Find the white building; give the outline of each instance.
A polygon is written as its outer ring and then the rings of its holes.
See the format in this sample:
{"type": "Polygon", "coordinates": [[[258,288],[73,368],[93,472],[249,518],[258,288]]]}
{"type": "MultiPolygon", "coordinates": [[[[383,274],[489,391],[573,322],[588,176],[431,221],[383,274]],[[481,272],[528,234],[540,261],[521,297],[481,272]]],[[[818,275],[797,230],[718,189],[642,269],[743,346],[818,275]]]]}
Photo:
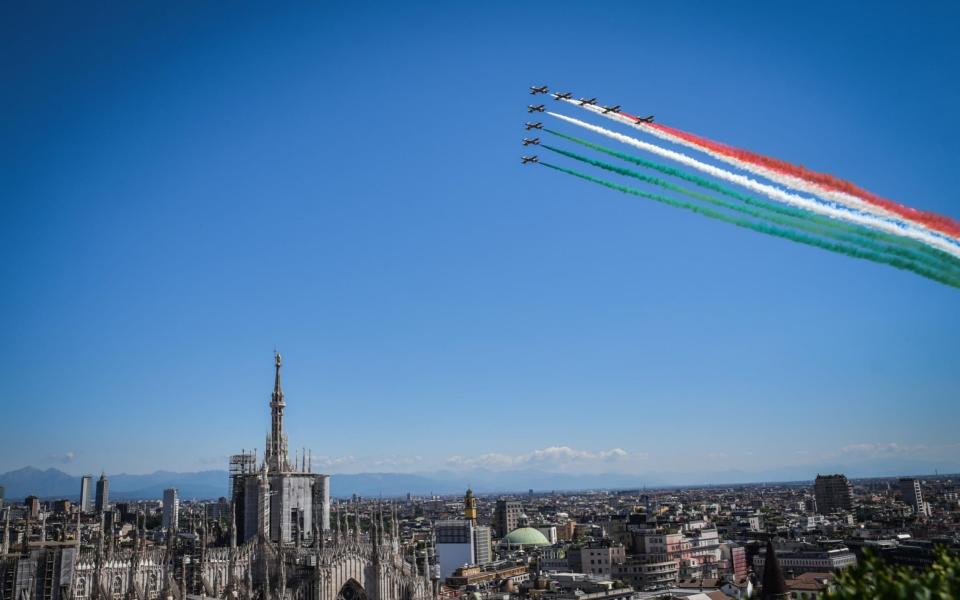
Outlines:
{"type": "Polygon", "coordinates": [[[92,475],[84,475],[81,479],[80,504],[80,512],[85,513],[92,512],[91,491],[92,475]]]}
{"type": "Polygon", "coordinates": [[[435,544],[441,580],[448,578],[460,567],[471,565],[484,565],[492,561],[491,540],[491,531],[489,527],[475,525],[472,520],[463,519],[438,521],[434,524],[435,544]]]}

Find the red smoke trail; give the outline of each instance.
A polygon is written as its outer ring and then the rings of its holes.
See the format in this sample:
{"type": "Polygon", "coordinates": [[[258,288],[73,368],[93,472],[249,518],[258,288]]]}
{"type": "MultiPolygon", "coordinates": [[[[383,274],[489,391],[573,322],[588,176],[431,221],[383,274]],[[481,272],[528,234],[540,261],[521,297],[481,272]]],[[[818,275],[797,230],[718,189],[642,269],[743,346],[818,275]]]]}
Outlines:
{"type": "MultiPolygon", "coordinates": [[[[960,237],[960,222],[944,215],[920,210],[900,204],[863,189],[851,182],[778,159],[762,155],[748,150],[737,148],[658,123],[643,124],[720,154],[785,174],[803,179],[824,189],[845,193],[859,198],[869,203],[951,236],[960,237]]],[[[623,116],[637,121],[637,117],[621,111],[623,116]]]]}

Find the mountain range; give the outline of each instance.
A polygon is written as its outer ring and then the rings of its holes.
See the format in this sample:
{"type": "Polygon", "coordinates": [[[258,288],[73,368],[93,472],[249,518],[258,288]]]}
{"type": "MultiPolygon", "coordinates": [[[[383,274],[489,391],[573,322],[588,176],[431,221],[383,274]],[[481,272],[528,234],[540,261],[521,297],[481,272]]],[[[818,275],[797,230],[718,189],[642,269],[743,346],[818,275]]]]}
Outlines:
{"type": "MultiPolygon", "coordinates": [[[[769,482],[809,482],[819,473],[844,473],[850,477],[861,478],[932,474],[938,468],[925,461],[898,459],[875,459],[848,463],[790,466],[759,471],[717,469],[692,472],[657,472],[641,475],[615,473],[577,474],[532,470],[497,471],[484,469],[474,469],[462,472],[440,471],[425,473],[373,473],[335,474],[331,476],[331,496],[346,497],[351,495],[393,497],[407,495],[460,494],[469,486],[478,494],[524,492],[531,489],[540,492],[598,489],[615,489],[769,482]]],[[[229,477],[226,470],[208,470],[196,472],[157,471],[147,474],[108,474],[111,501],[161,498],[165,488],[177,488],[182,499],[213,499],[228,495],[229,477]]],[[[0,486],[5,486],[5,497],[17,502],[29,494],[45,498],[79,499],[80,476],[68,474],[55,468],[41,469],[25,467],[0,475],[0,486]]],[[[939,465],[940,473],[960,473],[959,464],[939,465]]]]}

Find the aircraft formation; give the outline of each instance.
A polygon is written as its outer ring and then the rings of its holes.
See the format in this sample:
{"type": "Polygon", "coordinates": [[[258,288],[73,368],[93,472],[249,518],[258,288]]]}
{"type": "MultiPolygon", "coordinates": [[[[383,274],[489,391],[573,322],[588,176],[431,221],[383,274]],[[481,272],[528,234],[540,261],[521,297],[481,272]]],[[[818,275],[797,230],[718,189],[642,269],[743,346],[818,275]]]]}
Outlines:
{"type": "MultiPolygon", "coordinates": [[[[538,86],[534,85],[529,88],[530,95],[550,95],[557,101],[573,99],[572,92],[550,92],[548,86],[544,85],[538,86]]],[[[527,113],[544,113],[546,108],[544,104],[531,104],[527,106],[527,113]]],[[[589,105],[598,106],[598,100],[595,96],[591,98],[581,98],[575,101],[581,106],[589,105]]],[[[613,106],[600,106],[603,114],[613,113],[621,114],[621,105],[613,106]]],[[[543,129],[543,122],[526,122],[524,126],[526,131],[543,129]]],[[[540,141],[539,137],[529,138],[524,137],[522,141],[522,146],[539,145],[540,141]]],[[[631,117],[637,124],[644,123],[653,123],[654,115],[644,117],[631,117]]],[[[539,161],[537,155],[531,156],[521,156],[522,164],[535,163],[539,161]]]]}

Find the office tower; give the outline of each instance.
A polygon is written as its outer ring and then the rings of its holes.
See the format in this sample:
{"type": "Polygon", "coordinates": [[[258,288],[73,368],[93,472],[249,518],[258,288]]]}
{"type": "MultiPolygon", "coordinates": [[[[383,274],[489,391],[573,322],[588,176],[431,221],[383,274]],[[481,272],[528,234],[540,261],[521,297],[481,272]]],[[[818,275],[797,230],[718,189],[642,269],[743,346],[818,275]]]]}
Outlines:
{"type": "Polygon", "coordinates": [[[902,478],[898,481],[904,502],[913,507],[915,513],[919,516],[929,516],[929,505],[924,502],[919,480],[911,478],[902,478]]]}
{"type": "Polygon", "coordinates": [[[4,505],[5,495],[5,490],[4,486],[0,485],[0,507],[1,509],[4,505]]]}
{"type": "Polygon", "coordinates": [[[92,511],[91,498],[91,491],[92,475],[84,475],[81,479],[80,502],[80,511],[83,513],[88,513],[92,511]]]}
{"type": "Polygon", "coordinates": [[[104,511],[109,506],[109,480],[106,478],[105,473],[102,472],[101,476],[97,482],[96,487],[96,493],[95,510],[99,513],[104,511]]]}
{"type": "Polygon", "coordinates": [[[177,490],[173,488],[164,489],[163,501],[162,528],[169,532],[176,532],[178,529],[178,518],[179,502],[177,490]]]}
{"type": "Polygon", "coordinates": [[[501,499],[497,501],[495,508],[494,519],[494,527],[497,538],[502,538],[518,527],[518,520],[522,512],[522,504],[517,501],[509,501],[501,499]]]}
{"type": "Polygon", "coordinates": [[[40,505],[39,498],[36,496],[31,495],[31,496],[26,497],[24,502],[29,512],[29,519],[36,519],[39,517],[40,509],[40,505]]]}
{"type": "Polygon", "coordinates": [[[840,474],[828,475],[818,475],[815,481],[814,490],[817,511],[821,514],[828,514],[838,511],[850,511],[853,507],[853,497],[852,486],[844,475],[840,474]]]}

